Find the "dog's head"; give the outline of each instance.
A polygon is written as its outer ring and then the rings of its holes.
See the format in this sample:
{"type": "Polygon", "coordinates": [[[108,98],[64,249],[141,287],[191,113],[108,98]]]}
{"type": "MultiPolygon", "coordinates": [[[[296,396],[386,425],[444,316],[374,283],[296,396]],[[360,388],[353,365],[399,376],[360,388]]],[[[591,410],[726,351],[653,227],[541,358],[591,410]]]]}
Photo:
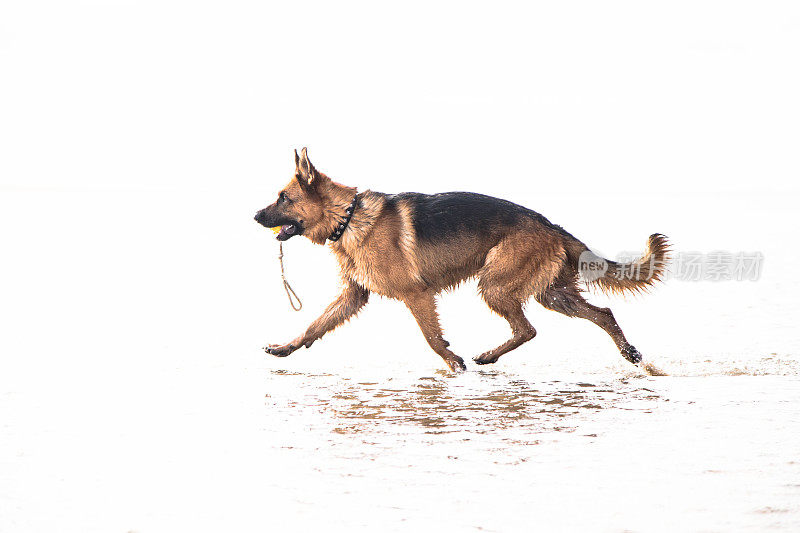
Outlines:
{"type": "Polygon", "coordinates": [[[281,189],[276,202],[257,212],[255,219],[259,224],[269,228],[281,227],[276,239],[284,241],[296,235],[303,235],[318,244],[323,244],[338,223],[336,216],[337,206],[348,205],[352,199],[355,189],[335,183],[324,174],[316,170],[307,155],[307,149],[303,148],[300,155],[295,149],[295,159],[296,169],[293,177],[285,187],[281,189]]]}

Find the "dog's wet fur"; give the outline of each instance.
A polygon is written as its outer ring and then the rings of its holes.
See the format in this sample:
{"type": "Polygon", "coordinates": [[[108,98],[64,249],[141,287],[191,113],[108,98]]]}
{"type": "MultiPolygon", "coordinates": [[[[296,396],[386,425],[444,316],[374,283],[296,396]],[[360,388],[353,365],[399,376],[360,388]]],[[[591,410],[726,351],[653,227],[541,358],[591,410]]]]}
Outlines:
{"type": "MultiPolygon", "coordinates": [[[[318,339],[355,315],[367,302],[371,292],[402,301],[409,308],[430,347],[457,373],[466,369],[463,359],[448,349],[449,343],[443,338],[436,308],[436,294],[477,276],[480,294],[490,308],[509,322],[513,336],[499,346],[474,358],[478,364],[495,363],[501,356],[535,337],[536,331],[524,315],[523,307],[530,296],[547,308],[572,317],[580,317],[595,323],[609,334],[624,358],[637,365],[643,356],[626,339],[610,309],[593,306],[581,296],[579,262],[588,249],[585,244],[538,213],[508,201],[474,193],[453,192],[430,195],[417,193],[385,194],[367,190],[363,192],[335,182],[315,168],[304,149],[295,155],[296,171],[275,202],[257,213],[255,220],[266,227],[280,226],[279,241],[301,234],[317,244],[325,244],[334,231],[347,220],[347,210],[356,197],[355,210],[340,239],[328,244],[340,264],[343,286],[341,294],[305,332],[287,344],[266,346],[266,352],[283,358],[303,346],[309,347],[318,339]]],[[[665,235],[652,234],[643,257],[634,263],[621,264],[604,259],[607,270],[599,278],[585,280],[605,291],[620,294],[645,290],[663,278],[669,248],[665,235]]]]}

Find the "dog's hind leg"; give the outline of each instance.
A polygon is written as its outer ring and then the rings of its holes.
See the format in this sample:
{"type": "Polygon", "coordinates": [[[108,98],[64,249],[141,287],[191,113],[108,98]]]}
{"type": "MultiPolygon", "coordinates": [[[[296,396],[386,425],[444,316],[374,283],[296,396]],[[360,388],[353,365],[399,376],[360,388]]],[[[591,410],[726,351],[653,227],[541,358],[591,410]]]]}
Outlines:
{"type": "Polygon", "coordinates": [[[520,301],[510,296],[504,296],[496,292],[483,289],[482,294],[484,299],[490,308],[508,321],[512,331],[512,338],[501,345],[474,358],[475,362],[479,364],[489,364],[494,363],[504,354],[516,348],[535,337],[536,333],[535,329],[526,318],[520,301]]]}
{"type": "Polygon", "coordinates": [[[474,358],[477,364],[493,364],[504,354],[515,349],[535,337],[536,331],[524,315],[523,304],[530,294],[548,285],[556,276],[565,258],[565,253],[559,240],[550,238],[546,235],[535,236],[526,231],[520,231],[506,237],[488,252],[484,265],[479,272],[479,291],[490,309],[507,320],[512,330],[512,338],[501,345],[474,358]]]}
{"type": "Polygon", "coordinates": [[[435,295],[429,291],[406,296],[402,299],[411,312],[418,324],[427,342],[436,353],[442,357],[450,369],[455,372],[463,372],[466,368],[463,359],[447,349],[449,343],[443,339],[441,327],[436,309],[435,295]]]}
{"type": "Polygon", "coordinates": [[[557,281],[540,294],[536,296],[536,300],[547,309],[554,310],[567,316],[583,318],[592,322],[602,328],[610,336],[625,359],[634,364],[641,362],[642,357],[638,350],[627,341],[611,310],[607,308],[599,308],[586,301],[581,294],[575,282],[574,274],[560,277],[557,281]]]}

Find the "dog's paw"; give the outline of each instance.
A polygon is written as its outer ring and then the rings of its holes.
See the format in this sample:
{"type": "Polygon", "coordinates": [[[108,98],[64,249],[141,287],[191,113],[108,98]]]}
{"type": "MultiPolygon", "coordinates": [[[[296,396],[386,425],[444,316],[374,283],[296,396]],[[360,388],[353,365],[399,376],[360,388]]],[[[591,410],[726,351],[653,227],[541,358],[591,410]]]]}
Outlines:
{"type": "Polygon", "coordinates": [[[633,364],[638,365],[642,360],[642,355],[633,345],[628,345],[620,351],[623,357],[633,364]]]}
{"type": "Polygon", "coordinates": [[[473,361],[480,365],[493,364],[498,360],[497,356],[496,358],[491,350],[473,358],[473,361]]]}
{"type": "Polygon", "coordinates": [[[457,356],[453,356],[455,357],[447,360],[446,361],[449,367],[452,372],[459,373],[466,371],[466,366],[462,358],[457,356]]]}
{"type": "Polygon", "coordinates": [[[265,352],[272,355],[279,357],[285,357],[289,355],[294,352],[297,348],[291,344],[281,345],[273,344],[264,347],[265,352]]]}

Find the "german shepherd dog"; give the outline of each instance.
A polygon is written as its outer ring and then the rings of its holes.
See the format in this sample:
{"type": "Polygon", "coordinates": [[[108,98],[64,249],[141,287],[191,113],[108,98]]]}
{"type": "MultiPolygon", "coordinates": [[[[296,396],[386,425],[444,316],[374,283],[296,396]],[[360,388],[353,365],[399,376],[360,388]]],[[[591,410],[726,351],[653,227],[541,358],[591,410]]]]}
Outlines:
{"type": "MultiPolygon", "coordinates": [[[[283,358],[303,346],[309,348],[314,342],[355,315],[367,302],[371,292],[402,301],[413,315],[429,345],[455,373],[466,369],[463,359],[448,349],[449,344],[443,337],[436,309],[436,294],[477,276],[479,291],[488,307],[509,322],[513,336],[501,345],[474,358],[479,365],[494,363],[503,355],[535,337],[536,331],[523,314],[523,306],[531,296],[549,310],[591,321],[608,333],[625,359],[634,364],[641,363],[641,353],[626,340],[610,309],[593,306],[584,299],[579,283],[582,263],[590,252],[585,244],[540,214],[508,201],[469,192],[453,192],[430,195],[417,193],[385,194],[366,190],[359,193],[355,188],[336,183],[313,166],[304,147],[299,155],[295,152],[296,173],[280,192],[275,202],[257,213],[254,220],[266,227],[281,227],[276,239],[283,241],[301,234],[320,246],[328,242],[340,265],[343,286],[341,293],[302,334],[287,344],[266,346],[267,353],[283,358]]],[[[644,257],[632,263],[618,263],[597,257],[602,267],[595,276],[583,276],[585,281],[605,291],[620,294],[645,290],[662,278],[669,249],[666,237],[660,234],[650,235],[644,257]]]]}

